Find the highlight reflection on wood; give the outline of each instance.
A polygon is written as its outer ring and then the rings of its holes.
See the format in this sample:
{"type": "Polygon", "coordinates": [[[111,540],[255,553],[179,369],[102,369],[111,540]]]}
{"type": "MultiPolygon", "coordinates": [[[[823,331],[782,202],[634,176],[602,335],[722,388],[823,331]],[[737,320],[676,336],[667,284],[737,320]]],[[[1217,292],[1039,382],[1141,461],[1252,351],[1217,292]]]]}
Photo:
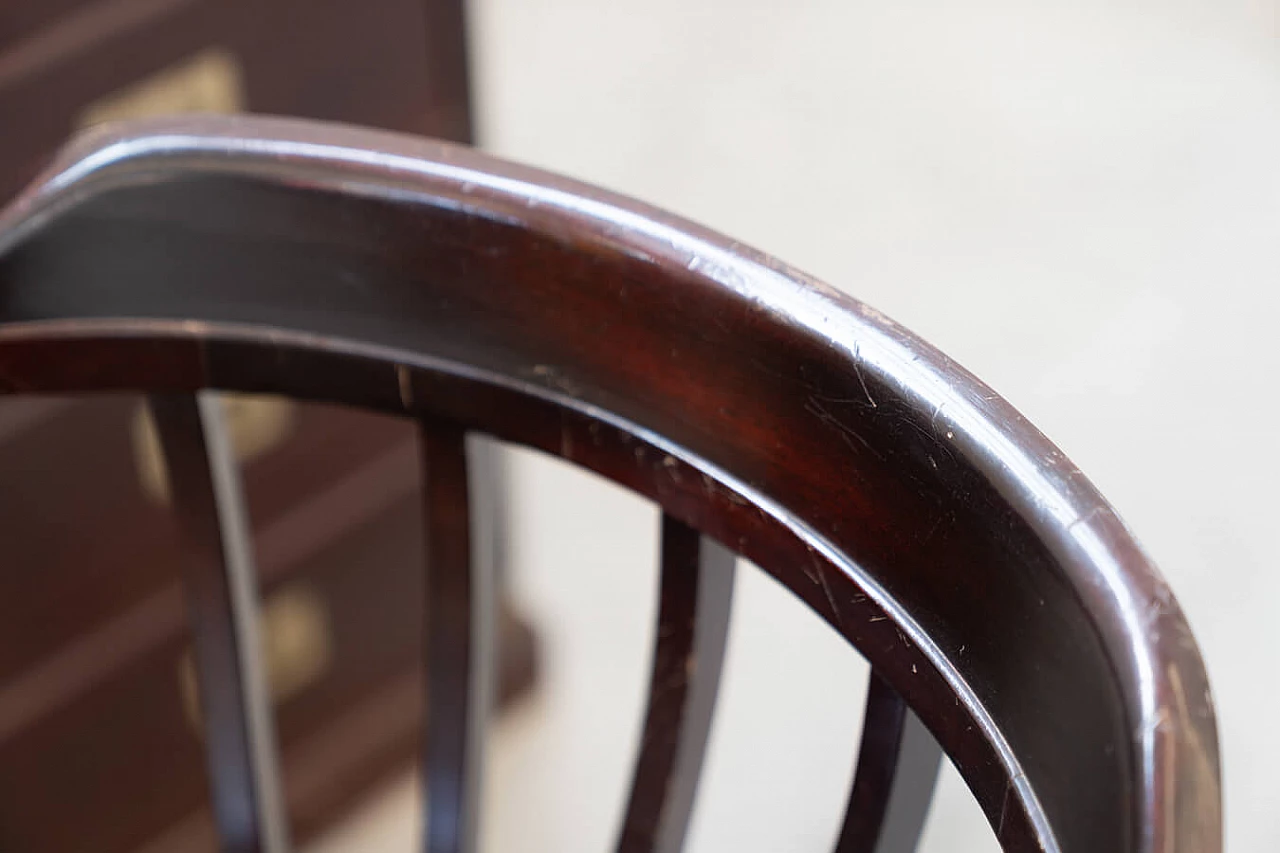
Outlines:
{"type": "MultiPolygon", "coordinates": [[[[999,397],[936,350],[868,307],[766,256],[634,201],[448,145],[345,127],[270,119],[205,118],[136,124],[84,137],[0,219],[0,387],[12,392],[87,392],[130,388],[180,396],[211,388],[337,403],[403,416],[422,425],[428,590],[428,851],[471,851],[484,656],[486,579],[473,560],[464,445],[470,432],[550,452],[650,497],[673,521],[761,567],[867,658],[877,678],[870,718],[889,717],[897,749],[880,749],[869,731],[849,815],[880,815],[876,844],[917,832],[924,796],[899,796],[899,782],[927,791],[938,744],[964,777],[1006,851],[1219,853],[1222,841],[1217,739],[1207,678],[1189,628],[1167,586],[1113,510],[1062,454],[999,397]]],[[[693,710],[700,679],[671,678],[686,695],[674,748],[662,682],[651,692],[652,752],[642,750],[627,846],[677,845],[685,796],[663,779],[687,785],[703,722],[693,710]]],[[[663,570],[672,612],[704,614],[674,559],[663,570]]],[[[229,755],[241,755],[243,721],[205,706],[211,731],[225,722],[229,755]]],[[[695,637],[659,638],[656,672],[669,673],[675,650],[701,648],[695,637]]],[[[227,844],[245,837],[230,808],[218,820],[227,844]]]]}

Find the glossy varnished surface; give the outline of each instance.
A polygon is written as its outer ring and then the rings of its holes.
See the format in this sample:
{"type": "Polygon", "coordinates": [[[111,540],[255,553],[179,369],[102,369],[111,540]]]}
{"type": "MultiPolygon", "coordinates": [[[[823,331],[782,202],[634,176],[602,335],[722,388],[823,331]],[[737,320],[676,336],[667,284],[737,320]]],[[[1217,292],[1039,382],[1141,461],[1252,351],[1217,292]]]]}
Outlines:
{"type": "Polygon", "coordinates": [[[855,775],[835,853],[908,853],[916,849],[931,802],[941,762],[941,754],[938,744],[892,688],[873,672],[869,683],[855,775]]]}
{"type": "Polygon", "coordinates": [[[673,517],[718,539],[768,570],[859,649],[928,726],[972,786],[1001,841],[1009,849],[1212,851],[1221,846],[1217,744],[1204,670],[1176,601],[1114,513],[1068,461],[1003,401],[939,353],[866,307],[763,256],[635,203],[454,148],[391,136],[284,122],[199,120],[90,136],[5,215],[0,380],[12,391],[137,387],[182,391],[204,386],[265,391],[434,415],[563,456],[655,498],[673,517]]]}
{"type": "Polygon", "coordinates": [[[645,719],[629,799],[617,847],[618,853],[678,853],[682,850],[708,740],[728,636],[736,564],[732,553],[678,520],[666,515],[662,516],[660,580],[654,654],[645,719]]]}
{"type": "Polygon", "coordinates": [[[492,585],[473,559],[465,433],[459,426],[428,417],[419,425],[423,488],[425,656],[428,707],[423,764],[426,795],[424,853],[473,853],[477,850],[476,827],[484,729],[488,716],[488,665],[492,651],[484,642],[495,624],[492,612],[492,585]]]}
{"type": "Polygon", "coordinates": [[[213,398],[190,395],[157,395],[148,400],[167,459],[169,485],[184,534],[183,576],[193,636],[199,698],[205,733],[206,761],[213,814],[220,829],[223,853],[285,853],[289,846],[282,807],[273,716],[268,697],[257,630],[259,590],[248,539],[238,472],[225,433],[221,431],[219,403],[213,398]]]}

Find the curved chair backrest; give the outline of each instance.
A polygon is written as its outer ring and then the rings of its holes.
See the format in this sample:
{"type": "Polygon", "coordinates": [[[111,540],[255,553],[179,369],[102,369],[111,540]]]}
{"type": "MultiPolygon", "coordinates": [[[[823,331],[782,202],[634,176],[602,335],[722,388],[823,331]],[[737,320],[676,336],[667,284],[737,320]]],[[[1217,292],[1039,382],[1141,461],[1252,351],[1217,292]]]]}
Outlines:
{"type": "Polygon", "coordinates": [[[284,845],[244,614],[253,588],[221,439],[203,412],[203,388],[268,393],[365,407],[417,419],[422,431],[430,709],[426,751],[428,851],[472,850],[486,636],[486,579],[470,570],[464,437],[471,430],[555,454],[633,489],[663,507],[660,623],[644,739],[618,849],[679,849],[711,714],[725,631],[732,553],[748,557],[788,588],[868,659],[875,671],[852,794],[837,850],[909,850],[919,833],[941,747],[960,769],[1006,850],[1172,853],[1221,849],[1218,747],[1206,676],[1189,629],[1165,583],[1110,507],[1062,454],[1000,398],[949,359],[872,309],[757,252],[627,199],[459,148],[365,130],[262,118],[187,118],[101,129],[78,140],[0,219],[0,385],[9,393],[142,389],[151,395],[192,557],[185,569],[195,627],[216,820],[227,850],[279,849],[284,845]]]}

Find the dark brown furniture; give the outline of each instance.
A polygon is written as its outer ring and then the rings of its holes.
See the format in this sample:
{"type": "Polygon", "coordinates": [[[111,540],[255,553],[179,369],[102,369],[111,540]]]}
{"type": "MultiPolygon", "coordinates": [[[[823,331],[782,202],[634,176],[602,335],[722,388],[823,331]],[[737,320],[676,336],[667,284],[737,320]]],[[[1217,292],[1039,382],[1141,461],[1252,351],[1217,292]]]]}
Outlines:
{"type": "Polygon", "coordinates": [[[468,142],[472,136],[462,4],[460,0],[9,0],[0,6],[0,150],[0,198],[8,198],[34,175],[69,134],[88,123],[158,112],[249,111],[338,120],[468,142]]]}
{"type": "MultiPolygon", "coordinates": [[[[27,569],[0,578],[0,600],[26,602],[0,618],[0,850],[35,849],[53,853],[212,848],[194,697],[192,659],[178,572],[182,543],[165,492],[159,443],[141,395],[119,394],[110,397],[0,400],[0,480],[5,483],[0,531],[10,561],[27,569]],[[67,821],[64,802],[78,790],[95,790],[93,805],[67,821]],[[73,536],[58,521],[64,511],[79,515],[73,536]],[[139,744],[166,760],[137,761],[139,744]]],[[[230,432],[241,466],[264,595],[272,700],[277,712],[289,807],[303,839],[338,817],[381,779],[409,767],[417,750],[417,710],[403,701],[420,693],[420,520],[416,511],[413,426],[400,419],[321,404],[242,396],[229,411],[230,432]],[[385,617],[397,630],[375,630],[385,617]]],[[[90,124],[154,113],[258,111],[346,121],[470,142],[471,133],[462,3],[454,0],[8,0],[0,8],[0,196],[5,201],[33,177],[71,133],[90,124]]],[[[508,699],[532,682],[534,653],[530,631],[507,607],[503,690],[508,699]]]]}
{"type": "Polygon", "coordinates": [[[962,772],[1006,851],[1212,853],[1221,849],[1218,749],[1207,676],[1174,597],[1109,506],[1060,452],[992,392],[941,354],[873,310],[761,254],[626,199],[447,145],[351,128],[277,120],[195,120],[140,124],[86,136],[5,213],[0,228],[0,383],[9,393],[77,393],[139,389],[151,394],[181,517],[214,811],[226,851],[279,850],[274,763],[243,631],[252,578],[245,576],[233,489],[221,474],[226,441],[207,433],[205,388],[265,393],[371,409],[415,420],[420,435],[429,708],[425,750],[427,851],[471,851],[493,599],[482,566],[470,558],[465,436],[480,432],[557,455],[636,490],[663,506],[662,588],[654,672],[641,751],[619,849],[679,849],[710,717],[725,632],[732,551],[763,567],[865,656],[876,672],[840,851],[910,849],[918,833],[940,747],[962,772]]]}

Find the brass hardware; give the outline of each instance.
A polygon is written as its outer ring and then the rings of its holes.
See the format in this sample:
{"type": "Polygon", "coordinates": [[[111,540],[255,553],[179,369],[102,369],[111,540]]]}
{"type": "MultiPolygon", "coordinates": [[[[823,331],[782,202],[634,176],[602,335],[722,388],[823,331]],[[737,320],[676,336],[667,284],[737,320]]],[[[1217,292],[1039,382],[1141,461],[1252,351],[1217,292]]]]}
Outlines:
{"type": "MultiPolygon", "coordinates": [[[[223,393],[221,397],[223,415],[237,460],[243,465],[261,456],[281,443],[292,429],[296,416],[295,405],[284,399],[259,395],[223,393]]],[[[144,493],[159,503],[168,505],[170,497],[167,468],[154,422],[145,403],[141,403],[135,413],[131,426],[131,436],[138,479],[144,493]]]]}
{"type": "MultiPolygon", "coordinates": [[[[260,631],[271,698],[274,705],[283,703],[320,679],[329,669],[332,662],[333,644],[329,611],[321,595],[311,585],[304,582],[296,582],[279,590],[266,601],[260,613],[260,631]]],[[[189,720],[198,732],[202,731],[198,686],[192,653],[188,649],[179,659],[178,680],[182,701],[189,720]]]]}
{"type": "Polygon", "coordinates": [[[78,116],[77,126],[84,127],[109,121],[155,115],[196,112],[230,113],[242,110],[245,103],[242,68],[236,57],[223,48],[210,47],[175,65],[171,66],[87,105],[78,116]]]}

